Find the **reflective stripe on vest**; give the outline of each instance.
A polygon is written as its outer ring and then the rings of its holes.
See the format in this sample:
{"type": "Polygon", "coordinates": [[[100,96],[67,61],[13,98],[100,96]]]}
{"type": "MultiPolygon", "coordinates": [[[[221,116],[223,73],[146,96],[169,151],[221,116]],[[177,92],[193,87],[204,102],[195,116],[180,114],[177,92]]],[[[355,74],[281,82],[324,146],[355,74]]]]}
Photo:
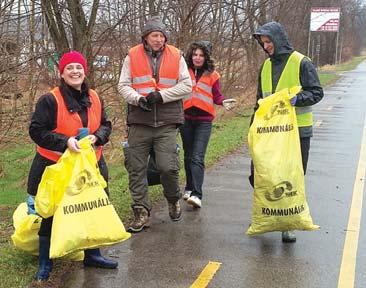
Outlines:
{"type": "MultiPolygon", "coordinates": [[[[55,98],[57,107],[57,111],[56,128],[51,132],[62,134],[68,137],[77,136],[79,128],[83,127],[82,121],[78,113],[76,112],[73,113],[69,112],[60,91],[58,87],[55,87],[51,92],[55,98]]],[[[101,118],[101,110],[102,108],[100,100],[96,92],[90,89],[89,92],[89,96],[91,103],[91,107],[87,108],[88,118],[88,127],[91,134],[95,132],[100,126],[101,118]]],[[[37,150],[39,154],[46,158],[55,162],[61,157],[62,153],[60,152],[43,148],[44,147],[37,146],[37,150]]],[[[96,155],[98,160],[100,159],[102,152],[102,146],[98,146],[96,150],[96,155]]]]}
{"type": "Polygon", "coordinates": [[[192,92],[187,100],[184,101],[184,111],[192,107],[196,107],[210,114],[215,117],[216,113],[214,107],[214,103],[213,99],[212,88],[214,84],[220,77],[219,73],[215,71],[211,73],[203,73],[198,82],[196,82],[194,73],[192,69],[188,69],[190,74],[192,82],[192,92]]]}
{"type": "Polygon", "coordinates": [[[179,64],[181,55],[179,50],[173,46],[169,45],[166,45],[163,51],[159,71],[159,82],[157,83],[153,76],[153,72],[148,57],[142,44],[140,44],[130,49],[129,53],[130,61],[131,78],[132,86],[140,95],[147,96],[151,92],[171,87],[178,83],[179,75],[179,64]]]}
{"type": "MultiPolygon", "coordinates": [[[[305,56],[295,50],[289,57],[280,77],[275,91],[273,91],[272,86],[272,64],[269,58],[265,61],[262,69],[261,76],[261,83],[262,93],[263,97],[266,97],[285,88],[289,88],[297,86],[301,86],[300,77],[300,64],[302,60],[305,56]]],[[[297,117],[298,127],[305,127],[313,125],[313,121],[312,106],[307,106],[305,107],[295,107],[297,117]]]]}

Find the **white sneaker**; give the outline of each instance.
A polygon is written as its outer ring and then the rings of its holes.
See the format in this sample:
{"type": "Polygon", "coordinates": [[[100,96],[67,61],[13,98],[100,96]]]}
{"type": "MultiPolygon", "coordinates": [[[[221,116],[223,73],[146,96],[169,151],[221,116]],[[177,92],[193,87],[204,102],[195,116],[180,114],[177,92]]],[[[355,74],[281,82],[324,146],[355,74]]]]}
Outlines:
{"type": "Polygon", "coordinates": [[[201,199],[200,199],[196,196],[190,196],[187,201],[187,203],[191,205],[196,208],[201,208],[201,199]]]}
{"type": "Polygon", "coordinates": [[[193,191],[187,190],[185,190],[182,198],[185,200],[187,200],[190,196],[192,192],[193,191]]]}

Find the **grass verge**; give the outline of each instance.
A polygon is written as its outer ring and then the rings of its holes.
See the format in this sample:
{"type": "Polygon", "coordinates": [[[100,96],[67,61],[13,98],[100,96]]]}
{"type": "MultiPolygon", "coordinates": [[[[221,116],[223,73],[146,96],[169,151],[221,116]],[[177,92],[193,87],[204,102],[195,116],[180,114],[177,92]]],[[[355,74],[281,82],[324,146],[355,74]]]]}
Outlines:
{"type": "Polygon", "coordinates": [[[366,57],[364,56],[358,56],[360,57],[355,57],[351,60],[338,65],[326,65],[320,68],[318,71],[319,76],[321,84],[324,86],[330,85],[337,81],[340,77],[342,72],[352,70],[356,68],[358,64],[360,64],[364,59],[365,61],[366,57]]]}

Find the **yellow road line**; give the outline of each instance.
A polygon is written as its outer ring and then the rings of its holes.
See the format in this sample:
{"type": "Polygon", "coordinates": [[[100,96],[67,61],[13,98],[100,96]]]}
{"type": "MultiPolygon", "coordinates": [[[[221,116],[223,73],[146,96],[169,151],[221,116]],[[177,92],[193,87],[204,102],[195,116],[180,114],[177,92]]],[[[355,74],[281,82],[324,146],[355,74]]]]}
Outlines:
{"type": "Polygon", "coordinates": [[[190,287],[191,288],[202,288],[207,287],[210,281],[219,268],[221,264],[222,263],[217,262],[213,262],[209,261],[209,262],[200,274],[199,276],[190,287]]]}
{"type": "Polygon", "coordinates": [[[350,211],[346,235],[344,246],[342,259],[338,283],[338,288],[353,288],[354,286],[356,266],[357,252],[360,228],[362,209],[363,194],[366,168],[366,119],[365,117],[363,134],[362,138],[360,155],[353,191],[352,201],[350,211]]]}

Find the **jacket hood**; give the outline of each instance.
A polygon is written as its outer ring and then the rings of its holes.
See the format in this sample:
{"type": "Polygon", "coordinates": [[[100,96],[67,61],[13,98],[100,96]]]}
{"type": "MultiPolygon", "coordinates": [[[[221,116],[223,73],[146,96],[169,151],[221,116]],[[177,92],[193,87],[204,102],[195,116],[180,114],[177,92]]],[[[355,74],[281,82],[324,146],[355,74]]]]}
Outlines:
{"type": "Polygon", "coordinates": [[[189,47],[185,59],[186,57],[186,62],[188,66],[188,68],[194,69],[194,65],[192,59],[193,52],[197,49],[201,49],[203,51],[205,59],[202,69],[211,72],[213,72],[215,68],[213,60],[211,59],[211,55],[213,47],[211,42],[204,40],[201,40],[191,43],[189,47]]]}
{"type": "Polygon", "coordinates": [[[253,35],[262,47],[264,49],[263,43],[260,39],[260,36],[268,36],[274,44],[274,54],[269,56],[272,58],[276,58],[278,56],[285,54],[290,54],[294,49],[289,40],[287,33],[281,24],[277,22],[273,21],[263,25],[259,27],[253,35]]]}
{"type": "Polygon", "coordinates": [[[201,41],[196,41],[191,44],[191,48],[193,49],[199,48],[203,50],[207,50],[205,52],[211,56],[212,52],[212,47],[213,49],[211,42],[210,42],[206,40],[199,40],[201,41]]]}

